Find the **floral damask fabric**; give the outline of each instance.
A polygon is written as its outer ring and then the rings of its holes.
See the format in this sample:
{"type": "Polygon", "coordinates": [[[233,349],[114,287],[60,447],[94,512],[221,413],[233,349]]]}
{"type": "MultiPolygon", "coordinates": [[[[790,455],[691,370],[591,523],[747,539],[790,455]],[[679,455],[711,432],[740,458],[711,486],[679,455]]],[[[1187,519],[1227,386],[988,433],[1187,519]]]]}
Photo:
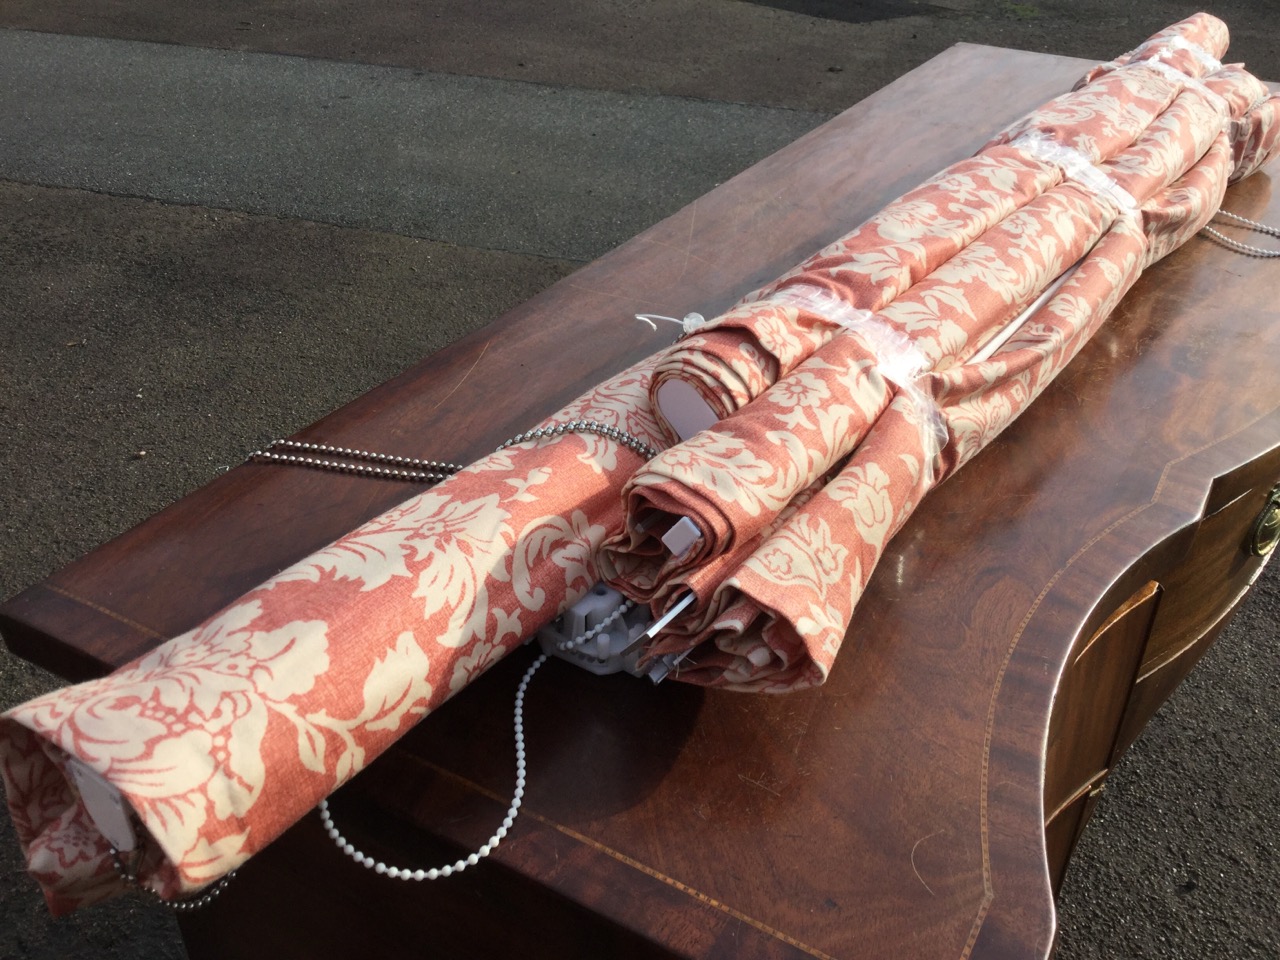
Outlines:
{"type": "MultiPolygon", "coordinates": [[[[0,720],[0,763],[15,828],[55,913],[120,892],[106,842],[88,820],[65,768],[70,756],[99,773],[121,791],[161,854],[143,868],[151,886],[167,898],[195,890],[232,870],[362,768],[404,732],[598,583],[595,557],[605,536],[621,526],[620,486],[643,459],[613,439],[590,433],[570,433],[550,441],[528,441],[492,454],[280,573],[210,620],[107,678],[72,686],[14,708],[0,720]]],[[[594,419],[653,445],[662,437],[646,401],[653,358],[602,384],[557,414],[551,422],[594,419]]]]}
{"type": "Polygon", "coordinates": [[[823,682],[849,628],[854,610],[887,543],[933,486],[952,474],[1006,428],[1075,356],[1147,267],[1193,235],[1211,219],[1226,188],[1232,148],[1221,136],[1196,166],[1159,197],[1161,216],[1123,218],[1106,234],[1055,295],[989,359],[928,373],[916,382],[947,427],[948,441],[939,452],[930,447],[921,419],[921,404],[899,394],[837,474],[742,554],[652,587],[655,609],[662,611],[690,590],[697,598],[691,613],[673,622],[648,655],[678,657],[678,679],[747,691],[786,692],[823,682]]]}
{"type": "MultiPolygon", "coordinates": [[[[611,584],[634,598],[650,601],[682,583],[685,573],[754,537],[779,506],[851,451],[892,398],[886,385],[869,380],[866,372],[884,368],[886,360],[843,327],[841,313],[889,298],[865,321],[907,341],[929,370],[942,371],[967,361],[1063,272],[1081,260],[1122,217],[1166,218],[1162,192],[1206,156],[1211,144],[1230,140],[1258,101],[1259,82],[1237,71],[1221,87],[1225,96],[1188,87],[1135,57],[1129,66],[1105,72],[1101,79],[1049,104],[993,140],[990,149],[1013,149],[1024,156],[1021,169],[1060,161],[1061,143],[1044,139],[1046,129],[1074,143],[1064,167],[1070,179],[1046,187],[956,252],[931,273],[902,291],[861,248],[869,236],[866,224],[820,257],[821,267],[795,272],[755,301],[742,305],[672,352],[655,373],[655,407],[661,410],[658,385],[684,379],[716,410],[733,411],[710,428],[664,451],[628,481],[626,530],[606,542],[601,562],[611,584]],[[1123,92],[1122,104],[1166,104],[1142,129],[1111,121],[1112,111],[1133,119],[1115,100],[1123,92]],[[692,523],[698,536],[688,551],[674,556],[661,539],[680,520],[692,523]],[[711,365],[727,357],[734,361],[722,389],[716,391],[711,365]],[[823,358],[834,350],[860,359],[848,370],[823,358]],[[1075,176],[1070,161],[1088,165],[1088,176],[1075,176]],[[1089,163],[1103,151],[1114,151],[1103,162],[1089,163]],[[702,351],[713,337],[717,346],[710,356],[702,351]]],[[[905,245],[946,232],[966,218],[972,199],[945,173],[869,221],[894,244],[905,245]]],[[[1181,48],[1193,73],[1203,64],[1181,48]]]]}
{"type": "Polygon", "coordinates": [[[626,486],[628,525],[623,535],[607,544],[600,560],[608,581],[624,585],[631,597],[649,603],[655,588],[675,574],[695,569],[740,543],[754,539],[789,502],[851,452],[892,400],[892,389],[865,334],[852,329],[830,338],[786,376],[764,390],[759,399],[647,463],[626,486]],[[682,516],[694,517],[701,536],[689,550],[677,556],[670,553],[659,538],[682,516]],[[706,496],[679,496],[692,490],[703,491],[706,496]]]}
{"type": "MultiPolygon", "coordinates": [[[[1278,110],[1265,106],[1269,94],[1264,84],[1236,66],[1211,70],[1228,47],[1226,25],[1210,15],[1198,14],[1164,30],[1136,50],[1089,73],[1078,89],[1053,100],[997,135],[976,156],[958,162],[890,204],[855,230],[836,240],[687,339],[655,370],[654,391],[673,378],[688,382],[720,419],[753,400],[829,337],[836,328],[824,318],[775,299],[777,292],[792,286],[823,289],[857,309],[878,311],[926,278],[988,231],[1064,180],[1061,169],[1008,144],[1033,133],[1082,152],[1106,166],[1108,175],[1123,185],[1130,166],[1162,161],[1162,149],[1182,148],[1181,171],[1203,153],[1218,127],[1202,111],[1218,109],[1205,101],[1197,83],[1226,99],[1233,118],[1231,133],[1236,150],[1235,180],[1253,170],[1267,157],[1278,110]],[[1162,133],[1158,124],[1144,151],[1129,151],[1126,161],[1107,163],[1149,131],[1177,100],[1187,101],[1161,125],[1186,124],[1186,111],[1196,111],[1191,135],[1162,133]],[[1117,67],[1156,61],[1169,69],[1117,67]]],[[[1140,178],[1154,185],[1153,172],[1141,170],[1140,178]]]]}
{"type": "Polygon", "coordinates": [[[139,877],[164,897],[195,891],[243,862],[372,760],[400,735],[590,589],[605,572],[637,571],[647,549],[658,563],[635,590],[663,611],[688,590],[697,601],[646,653],[679,658],[679,680],[782,692],[821,682],[831,668],[860,596],[886,544],[932,487],[966,462],[1016,417],[1076,353],[1148,264],[1184,243],[1214,214],[1229,178],[1261,165],[1276,146],[1279,106],[1240,68],[1215,68],[1226,47],[1225,26],[1201,14],[1097,72],[1090,82],[997,137],[979,156],[950,168],[683,342],[598,386],[547,422],[599,421],[661,449],[669,438],[650,395],[663,378],[684,377],[726,423],[720,436],[662,455],[655,467],[617,439],[581,431],[507,447],[375,519],[274,577],[191,631],[106,678],[65,688],[17,707],[0,718],[0,768],[16,830],[52,909],[61,913],[120,891],[107,843],[87,814],[69,771],[74,762],[97,772],[121,792],[145,835],[139,877]],[[628,511],[659,525],[685,506],[636,493],[678,481],[701,492],[709,536],[689,563],[668,563],[628,511]],[[1062,166],[1027,147],[1027,136],[1060,139],[1135,202],[1131,208],[1063,176],[1062,166]],[[986,359],[974,355],[1057,276],[1079,262],[1059,290],[986,359]]]}

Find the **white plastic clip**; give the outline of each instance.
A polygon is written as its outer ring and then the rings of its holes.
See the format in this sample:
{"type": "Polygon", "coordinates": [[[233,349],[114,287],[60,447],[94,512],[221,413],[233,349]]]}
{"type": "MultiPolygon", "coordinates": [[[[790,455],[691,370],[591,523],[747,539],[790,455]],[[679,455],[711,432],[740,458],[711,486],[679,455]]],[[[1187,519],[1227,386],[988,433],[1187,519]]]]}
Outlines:
{"type": "Polygon", "coordinates": [[[661,536],[661,541],[675,558],[680,558],[686,555],[701,538],[701,534],[697,525],[692,519],[686,516],[681,518],[669,528],[667,532],[661,536]]]}

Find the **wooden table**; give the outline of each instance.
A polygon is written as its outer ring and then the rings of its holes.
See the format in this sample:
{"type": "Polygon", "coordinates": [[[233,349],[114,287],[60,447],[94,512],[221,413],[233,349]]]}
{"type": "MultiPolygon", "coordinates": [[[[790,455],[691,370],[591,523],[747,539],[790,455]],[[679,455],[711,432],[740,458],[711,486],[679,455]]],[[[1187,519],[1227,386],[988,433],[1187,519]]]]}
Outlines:
{"type": "MultiPolygon", "coordinates": [[[[926,502],[888,550],[827,686],[787,697],[736,695],[618,677],[599,679],[555,661],[536,678],[527,707],[531,785],[514,835],[480,868],[427,886],[390,882],[343,859],[310,817],[249,864],[214,907],[181,919],[192,958],[444,956],[1025,958],[1050,954],[1055,932],[1053,893],[1107,770],[1225,624],[1261,563],[1245,543],[1280,474],[1280,318],[1264,265],[1198,239],[1150,272],[1081,356],[1015,426],[926,502]]],[[[975,150],[994,130],[1072,84],[1084,62],[961,44],[498,320],[302,432],[299,438],[458,461],[476,457],[609,374],[659,347],[661,335],[620,319],[639,311],[712,314],[849,228],[942,166],[975,150]]],[[[248,463],[4,604],[0,628],[13,651],[73,679],[104,673],[185,630],[263,579],[408,495],[404,485],[248,463]]],[[[433,716],[334,798],[335,815],[358,844],[388,862],[431,864],[478,845],[501,817],[512,782],[510,703],[527,656],[517,654],[433,716]]],[[[1280,206],[1264,173],[1230,192],[1230,208],[1275,223],[1280,206]]]]}

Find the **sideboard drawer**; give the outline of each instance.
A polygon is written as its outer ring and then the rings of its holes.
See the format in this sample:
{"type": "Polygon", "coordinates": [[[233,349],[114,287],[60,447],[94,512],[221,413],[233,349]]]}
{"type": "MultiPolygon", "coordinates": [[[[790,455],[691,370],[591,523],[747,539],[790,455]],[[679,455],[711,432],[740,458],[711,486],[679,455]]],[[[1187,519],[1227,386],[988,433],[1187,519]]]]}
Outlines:
{"type": "Polygon", "coordinates": [[[1100,781],[1111,765],[1116,737],[1128,703],[1138,664],[1161,599],[1160,586],[1153,581],[1146,584],[1122,604],[1089,638],[1078,642],[1071,652],[1056,693],[1050,721],[1046,762],[1044,794],[1046,821],[1051,821],[1057,812],[1100,781]]]}
{"type": "Polygon", "coordinates": [[[1166,594],[1157,613],[1142,662],[1141,675],[1149,675],[1198,646],[1201,639],[1219,624],[1260,570],[1265,558],[1254,554],[1250,549],[1253,529],[1260,515],[1268,506],[1276,480],[1274,475],[1239,492],[1231,489],[1235,475],[1229,475],[1215,483],[1215,494],[1223,488],[1235,495],[1201,520],[1187,555],[1162,582],[1166,594]]]}
{"type": "Polygon", "coordinates": [[[1118,753],[1117,736],[1129,702],[1135,675],[1161,596],[1160,586],[1154,580],[1145,584],[1108,617],[1098,629],[1071,650],[1056,693],[1050,721],[1045,770],[1044,797],[1046,842],[1053,889],[1058,890],[1073,848],[1096,803],[1096,797],[1118,753]]]}
{"type": "Polygon", "coordinates": [[[1280,535],[1275,529],[1280,520],[1280,448],[1216,478],[1206,498],[1203,517],[1194,526],[1186,552],[1150,570],[1157,578],[1146,583],[1114,611],[1095,632],[1077,641],[1068,658],[1058,685],[1050,721],[1044,779],[1045,836],[1049,870],[1055,891],[1060,886],[1070,855],[1093,810],[1110,770],[1233,618],[1280,535]]]}

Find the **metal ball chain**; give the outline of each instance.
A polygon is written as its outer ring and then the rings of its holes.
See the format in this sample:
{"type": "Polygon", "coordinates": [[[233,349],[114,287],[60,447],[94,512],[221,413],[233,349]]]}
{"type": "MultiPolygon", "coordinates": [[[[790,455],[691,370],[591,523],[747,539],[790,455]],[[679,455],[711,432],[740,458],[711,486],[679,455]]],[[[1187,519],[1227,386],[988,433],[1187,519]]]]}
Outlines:
{"type": "Polygon", "coordinates": [[[1275,258],[1280,257],[1280,250],[1273,250],[1242,243],[1231,238],[1211,227],[1205,226],[1201,231],[1209,236],[1214,240],[1227,248],[1239,253],[1260,258],[1275,258]]]}
{"type": "Polygon", "coordinates": [[[116,872],[125,883],[142,893],[155,902],[178,912],[187,912],[205,907],[218,897],[226,888],[236,874],[234,870],[219,879],[214,885],[195,897],[181,900],[169,900],[140,883],[135,873],[126,867],[118,850],[110,846],[109,851],[116,872]]]}
{"type": "Polygon", "coordinates": [[[462,469],[462,465],[403,457],[350,448],[288,440],[276,440],[263,450],[255,451],[250,457],[285,463],[291,463],[368,476],[412,482],[434,482],[443,480],[462,469]],[[363,462],[347,463],[323,459],[309,455],[313,453],[344,457],[363,462]],[[277,453],[275,447],[305,452],[300,454],[277,453]],[[395,465],[386,467],[373,466],[378,463],[395,465]]]}
{"type": "Polygon", "coordinates": [[[658,455],[659,451],[638,438],[622,430],[600,421],[592,420],[574,420],[552,426],[539,428],[525,433],[518,434],[501,444],[496,451],[500,451],[514,445],[532,440],[538,440],[561,436],[567,433],[592,433],[614,441],[648,459],[652,459],[658,455]]]}
{"type": "Polygon", "coordinates": [[[1224,210],[1220,209],[1216,215],[1226,217],[1237,222],[1242,225],[1246,226],[1255,231],[1272,236],[1280,237],[1280,228],[1249,219],[1237,214],[1224,210]]]}
{"type": "Polygon", "coordinates": [[[451,876],[473,866],[496,849],[512,827],[521,806],[526,784],[525,744],[523,726],[523,709],[525,693],[532,677],[549,657],[544,652],[533,662],[524,675],[517,689],[514,712],[514,729],[516,752],[516,783],[511,802],[502,823],[491,837],[476,851],[464,858],[438,868],[414,869],[390,866],[361,851],[345,838],[333,822],[327,800],[321,800],[318,810],[323,826],[335,845],[358,864],[393,879],[419,882],[451,876]]]}
{"type": "MultiPolygon", "coordinates": [[[[288,440],[275,440],[264,449],[253,452],[248,458],[312,467],[365,476],[409,482],[436,482],[446,479],[463,469],[463,465],[390,455],[364,450],[288,440]],[[346,458],[355,462],[316,458],[315,453],[346,458]],[[293,454],[277,452],[277,448],[301,451],[293,454]],[[388,464],[392,466],[378,466],[374,464],[388,464]]],[[[603,422],[592,420],[575,420],[518,434],[495,448],[498,452],[519,443],[562,436],[569,433],[592,433],[614,441],[647,459],[657,456],[659,451],[633,435],[603,422]]]]}
{"type": "MultiPolygon", "coordinates": [[[[1246,244],[1236,240],[1209,226],[1205,226],[1201,231],[1222,245],[1236,252],[1251,256],[1263,258],[1280,258],[1280,250],[1269,249],[1246,244]]],[[[1255,232],[1280,238],[1280,228],[1261,223],[1221,209],[1215,215],[1227,218],[1255,232]]]]}

